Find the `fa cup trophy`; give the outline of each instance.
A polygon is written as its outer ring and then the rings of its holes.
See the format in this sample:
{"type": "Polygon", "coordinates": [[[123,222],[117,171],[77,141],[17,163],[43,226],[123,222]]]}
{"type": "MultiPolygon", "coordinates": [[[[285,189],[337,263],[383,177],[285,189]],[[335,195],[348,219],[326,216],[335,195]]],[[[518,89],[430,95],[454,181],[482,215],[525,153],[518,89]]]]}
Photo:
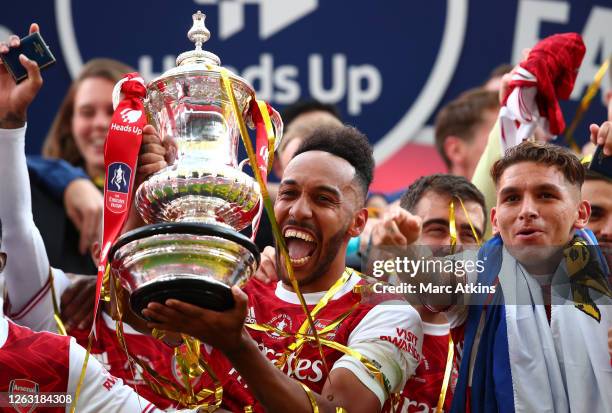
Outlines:
{"type": "MultiPolygon", "coordinates": [[[[150,123],[157,129],[162,140],[172,140],[177,150],[177,161],[147,179],[136,191],[135,206],[147,225],[122,235],[110,249],[109,258],[111,271],[130,294],[130,305],[138,316],[150,301],[164,302],[167,298],[174,298],[206,308],[221,311],[234,306],[230,286],[255,273],[259,260],[259,252],[252,240],[239,232],[257,220],[263,208],[260,189],[255,179],[241,170],[247,162],[238,163],[237,156],[241,125],[253,126],[255,109],[262,115],[265,105],[256,105],[254,90],[244,79],[220,67],[220,60],[215,54],[202,50],[202,45],[211,36],[204,23],[205,15],[198,11],[193,17],[193,25],[187,37],[196,44],[195,50],[182,53],[176,60],[177,66],[146,85],[145,110],[150,123]],[[230,84],[238,111],[234,107],[225,82],[230,84]]],[[[259,148],[272,153],[280,141],[283,125],[277,112],[267,106],[266,121],[274,127],[276,140],[272,147],[259,148]]]]}

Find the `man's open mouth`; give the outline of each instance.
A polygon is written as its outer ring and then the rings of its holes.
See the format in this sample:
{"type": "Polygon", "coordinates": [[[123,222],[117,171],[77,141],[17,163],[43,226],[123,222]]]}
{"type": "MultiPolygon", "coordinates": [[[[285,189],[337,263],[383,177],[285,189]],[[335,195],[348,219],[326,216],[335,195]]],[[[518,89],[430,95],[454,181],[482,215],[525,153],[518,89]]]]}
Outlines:
{"type": "Polygon", "coordinates": [[[314,254],[317,248],[318,244],[314,235],[309,231],[295,227],[291,227],[285,229],[283,234],[291,262],[294,267],[300,267],[306,265],[314,254]]]}

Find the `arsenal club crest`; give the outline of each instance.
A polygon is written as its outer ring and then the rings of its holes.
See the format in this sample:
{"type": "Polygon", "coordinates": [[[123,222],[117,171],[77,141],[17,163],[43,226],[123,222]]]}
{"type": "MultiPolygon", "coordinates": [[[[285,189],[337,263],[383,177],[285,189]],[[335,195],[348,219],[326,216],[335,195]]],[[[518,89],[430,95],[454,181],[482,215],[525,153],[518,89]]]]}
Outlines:
{"type": "Polygon", "coordinates": [[[15,379],[10,382],[8,391],[10,404],[15,410],[21,413],[32,413],[37,406],[34,400],[34,397],[31,398],[27,396],[37,396],[39,393],[39,384],[27,379],[15,379]]]}

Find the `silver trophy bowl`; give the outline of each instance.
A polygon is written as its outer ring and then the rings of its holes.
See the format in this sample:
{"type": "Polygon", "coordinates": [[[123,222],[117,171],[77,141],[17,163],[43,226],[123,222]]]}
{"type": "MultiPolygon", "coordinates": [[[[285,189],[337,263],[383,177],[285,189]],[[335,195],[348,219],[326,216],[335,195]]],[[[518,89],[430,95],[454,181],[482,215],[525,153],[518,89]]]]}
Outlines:
{"type": "MultiPolygon", "coordinates": [[[[135,192],[135,205],[147,225],[122,235],[112,247],[109,255],[112,274],[120,279],[122,286],[130,293],[131,307],[137,315],[150,301],[163,302],[170,297],[203,307],[220,311],[233,307],[230,287],[253,274],[259,264],[259,252],[252,240],[238,232],[250,226],[263,207],[258,183],[241,169],[246,163],[238,164],[239,116],[252,127],[249,109],[255,97],[254,89],[243,79],[232,73],[228,76],[240,113],[235,113],[222,83],[218,57],[202,49],[202,44],[211,36],[204,25],[204,15],[199,12],[193,15],[194,24],[187,36],[196,43],[196,49],[179,55],[176,66],[148,84],[145,107],[149,121],[159,132],[161,138],[176,150],[176,162],[146,179],[135,192]]],[[[276,132],[276,149],[282,134],[282,121],[275,110],[270,117],[276,132]]]]}

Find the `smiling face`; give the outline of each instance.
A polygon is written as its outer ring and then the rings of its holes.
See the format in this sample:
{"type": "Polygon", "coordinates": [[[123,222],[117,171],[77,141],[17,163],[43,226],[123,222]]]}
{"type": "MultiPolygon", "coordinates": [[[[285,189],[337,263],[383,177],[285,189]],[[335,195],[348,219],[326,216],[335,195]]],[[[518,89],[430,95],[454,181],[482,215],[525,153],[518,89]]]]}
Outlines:
{"type": "MultiPolygon", "coordinates": [[[[349,239],[360,234],[364,227],[367,219],[367,211],[363,206],[364,195],[356,180],[354,167],[344,159],[322,151],[308,151],[297,156],[290,161],[283,175],[275,205],[275,215],[286,243],[293,267],[295,276],[304,292],[314,292],[327,290],[345,269],[345,251],[349,239]]],[[[288,285],[287,277],[278,253],[277,266],[281,280],[288,285]]]]}
{"type": "Polygon", "coordinates": [[[556,261],[549,259],[571,240],[574,230],[586,226],[590,212],[590,207],[587,201],[582,201],[579,186],[569,183],[558,167],[532,162],[520,162],[508,167],[500,177],[497,186],[497,206],[491,210],[491,220],[495,231],[499,232],[504,242],[512,254],[532,273],[548,273],[556,261]],[[551,261],[549,265],[545,265],[545,261],[551,261]]]}
{"type": "Polygon", "coordinates": [[[72,130],[76,145],[84,160],[87,173],[93,178],[104,173],[104,144],[108,131],[113,113],[112,102],[112,92],[114,85],[111,81],[100,77],[85,78],[80,84],[75,95],[72,122],[72,130]]]}

